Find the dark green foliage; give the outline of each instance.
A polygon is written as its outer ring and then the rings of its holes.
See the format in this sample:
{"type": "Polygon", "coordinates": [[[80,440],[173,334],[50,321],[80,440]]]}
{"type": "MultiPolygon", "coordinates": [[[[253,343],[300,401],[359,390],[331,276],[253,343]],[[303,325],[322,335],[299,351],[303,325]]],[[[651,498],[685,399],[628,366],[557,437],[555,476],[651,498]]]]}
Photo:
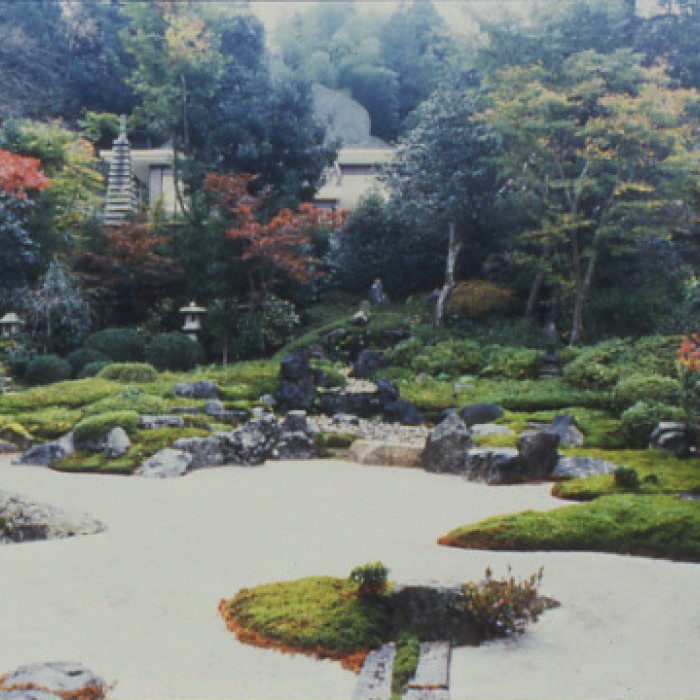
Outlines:
{"type": "Polygon", "coordinates": [[[638,491],[640,484],[640,480],[639,475],[635,469],[627,466],[619,466],[613,473],[614,482],[616,486],[627,491],[638,491]]]}
{"type": "Polygon", "coordinates": [[[45,384],[50,384],[68,379],[72,373],[72,369],[70,363],[63,359],[55,355],[44,355],[31,360],[27,366],[23,378],[25,383],[31,386],[45,384]]]}
{"type": "Polygon", "coordinates": [[[157,334],[145,347],[145,357],[149,363],[159,370],[187,371],[204,361],[204,351],[200,343],[192,340],[184,334],[179,332],[157,334]]]}
{"type": "Polygon", "coordinates": [[[25,284],[34,271],[38,261],[39,248],[27,231],[27,222],[26,205],[22,202],[11,199],[0,192],[0,249],[3,253],[0,257],[0,288],[11,288],[25,284]]]}
{"type": "Polygon", "coordinates": [[[109,380],[125,383],[133,383],[152,382],[156,380],[157,376],[157,371],[152,365],[145,363],[115,363],[107,365],[104,369],[100,371],[99,376],[109,380]]]}
{"type": "Polygon", "coordinates": [[[677,379],[651,374],[628,374],[618,381],[613,390],[613,402],[619,411],[627,408],[640,401],[667,404],[673,404],[678,402],[680,395],[680,385],[677,379]]]}
{"type": "Polygon", "coordinates": [[[651,433],[660,421],[683,421],[683,412],[679,407],[658,402],[652,397],[647,401],[638,401],[622,412],[620,419],[620,431],[627,445],[631,447],[644,447],[648,445],[651,433]]]}
{"type": "Polygon", "coordinates": [[[89,336],[84,343],[84,347],[97,350],[116,362],[138,362],[144,359],[145,346],[143,338],[137,331],[129,328],[109,328],[97,332],[89,336]]]}
{"type": "Polygon", "coordinates": [[[96,376],[107,366],[111,363],[111,360],[102,360],[100,361],[90,362],[85,365],[78,374],[78,378],[82,379],[96,376]]]}
{"type": "Polygon", "coordinates": [[[130,410],[122,410],[120,411],[108,411],[87,417],[78,422],[74,428],[74,439],[78,442],[104,437],[113,427],[121,427],[128,433],[133,435],[138,428],[139,422],[139,415],[136,411],[130,410]]]}
{"type": "Polygon", "coordinates": [[[33,345],[28,343],[21,339],[8,348],[6,352],[6,363],[13,377],[20,379],[23,377],[27,367],[32,360],[36,358],[38,353],[37,348],[33,345]]]}
{"type": "Polygon", "coordinates": [[[74,376],[78,376],[87,364],[100,362],[105,363],[109,362],[109,357],[97,349],[90,347],[82,347],[73,351],[66,356],[67,361],[71,364],[74,376]]]}
{"type": "Polygon", "coordinates": [[[360,595],[370,597],[382,595],[386,590],[389,570],[382,562],[378,561],[355,567],[351,572],[348,580],[357,585],[360,595]]]}

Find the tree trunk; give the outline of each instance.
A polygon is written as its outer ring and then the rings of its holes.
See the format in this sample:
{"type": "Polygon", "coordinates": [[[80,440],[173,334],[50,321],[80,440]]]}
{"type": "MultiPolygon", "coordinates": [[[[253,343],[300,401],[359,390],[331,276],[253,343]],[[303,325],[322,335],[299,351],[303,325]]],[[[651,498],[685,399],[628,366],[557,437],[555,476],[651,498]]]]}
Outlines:
{"type": "Polygon", "coordinates": [[[438,326],[442,325],[444,320],[444,305],[450,293],[455,285],[454,272],[457,259],[462,247],[462,243],[457,237],[455,224],[452,221],[449,226],[448,252],[445,277],[445,282],[442,288],[436,305],[435,318],[435,324],[438,326]]]}
{"type": "Polygon", "coordinates": [[[226,333],[223,340],[222,355],[222,364],[225,368],[228,363],[228,336],[226,333]]]}
{"type": "Polygon", "coordinates": [[[537,274],[532,284],[525,311],[525,318],[529,319],[533,317],[536,309],[537,304],[544,281],[545,275],[544,271],[540,270],[537,274]]]}
{"type": "Polygon", "coordinates": [[[588,299],[597,262],[597,250],[594,248],[588,261],[585,277],[581,279],[581,274],[576,284],[576,292],[572,322],[572,328],[570,342],[571,347],[580,342],[584,326],[584,312],[586,303],[588,299]]]}

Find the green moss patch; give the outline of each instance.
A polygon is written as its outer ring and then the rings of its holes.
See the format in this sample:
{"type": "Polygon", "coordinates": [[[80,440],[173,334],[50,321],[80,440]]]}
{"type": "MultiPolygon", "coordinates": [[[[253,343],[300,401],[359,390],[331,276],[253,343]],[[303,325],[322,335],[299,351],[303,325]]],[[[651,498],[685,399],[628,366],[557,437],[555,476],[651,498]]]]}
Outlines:
{"type": "Polygon", "coordinates": [[[570,506],[547,512],[528,511],[490,518],[477,523],[455,529],[439,540],[442,545],[472,549],[546,551],[596,551],[657,557],[685,561],[700,562],[700,502],[680,500],[671,496],[616,495],[602,497],[586,504],[570,506]]]}
{"type": "Polygon", "coordinates": [[[102,437],[113,428],[120,427],[133,436],[139,426],[139,414],[134,411],[124,410],[122,411],[114,411],[101,413],[87,417],[77,423],[74,429],[74,439],[78,442],[102,437]]]}
{"type": "Polygon", "coordinates": [[[25,431],[38,438],[49,440],[62,436],[71,430],[76,421],[81,418],[82,412],[78,409],[72,409],[62,406],[50,406],[27,412],[18,412],[10,416],[0,418],[0,422],[4,420],[19,424],[25,431]]]}
{"type": "Polygon", "coordinates": [[[110,395],[121,392],[123,388],[120,384],[99,378],[91,378],[79,380],[60,382],[48,386],[35,388],[28,391],[0,396],[0,413],[12,413],[26,411],[32,411],[50,406],[61,406],[69,408],[77,408],[93,403],[110,395]]]}

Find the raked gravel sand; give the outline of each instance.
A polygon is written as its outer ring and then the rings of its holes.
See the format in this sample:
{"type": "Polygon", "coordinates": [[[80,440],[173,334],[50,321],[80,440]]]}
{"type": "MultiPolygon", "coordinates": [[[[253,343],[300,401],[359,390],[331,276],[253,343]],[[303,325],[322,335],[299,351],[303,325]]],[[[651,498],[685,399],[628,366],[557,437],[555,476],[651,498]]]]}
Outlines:
{"type": "Polygon", "coordinates": [[[316,574],[345,576],[357,564],[380,559],[390,567],[393,580],[454,582],[481,577],[487,564],[503,575],[509,562],[518,576],[545,565],[543,592],[562,601],[562,607],[547,613],[522,638],[454,651],[451,698],[700,698],[700,568],[696,565],[597,554],[472,552],[436,546],[436,539],[452,527],[495,514],[528,508],[547,509],[562,505],[548,495],[549,485],[492,487],[415,470],[369,467],[334,461],[274,463],[255,468],[219,467],[172,480],[59,474],[40,467],[14,466],[4,457],[0,459],[1,488],[97,517],[108,527],[105,533],[71,539],[0,547],[0,673],[25,663],[55,660],[78,660],[116,685],[109,697],[125,700],[306,698],[351,698],[356,677],[336,664],[241,645],[226,631],[217,611],[218,601],[246,586],[316,574]]]}

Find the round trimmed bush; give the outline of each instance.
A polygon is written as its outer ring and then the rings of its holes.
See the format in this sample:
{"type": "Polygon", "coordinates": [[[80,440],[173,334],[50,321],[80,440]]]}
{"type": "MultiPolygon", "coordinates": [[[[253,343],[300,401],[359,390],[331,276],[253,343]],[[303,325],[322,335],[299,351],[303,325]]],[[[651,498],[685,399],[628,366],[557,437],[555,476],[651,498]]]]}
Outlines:
{"type": "Polygon", "coordinates": [[[127,328],[109,328],[94,333],[86,339],[84,346],[99,351],[115,362],[138,362],[143,360],[145,347],[143,339],[136,330],[127,328]]]}
{"type": "Polygon", "coordinates": [[[644,448],[648,445],[650,434],[660,421],[683,421],[683,411],[678,407],[656,402],[638,401],[622,413],[621,418],[620,432],[628,446],[644,448]]]}
{"type": "Polygon", "coordinates": [[[71,364],[74,376],[78,376],[83,369],[88,364],[98,362],[109,363],[109,357],[98,350],[88,347],[82,347],[73,351],[66,356],[66,360],[71,364]]]}
{"type": "Polygon", "coordinates": [[[100,371],[99,376],[105,379],[120,382],[127,382],[142,383],[155,381],[158,375],[156,370],[151,364],[145,363],[114,363],[106,366],[100,371]]]}
{"type": "Polygon", "coordinates": [[[613,400],[618,409],[623,409],[631,406],[640,401],[644,401],[658,403],[673,404],[679,399],[680,387],[678,381],[672,378],[658,375],[632,374],[620,379],[613,390],[613,400]]]}
{"type": "Polygon", "coordinates": [[[161,370],[186,371],[191,369],[203,361],[205,356],[204,351],[200,343],[192,340],[185,334],[178,332],[157,334],[146,347],[146,358],[156,369],[161,370]]]}
{"type": "Polygon", "coordinates": [[[36,358],[28,363],[24,376],[24,381],[30,385],[37,385],[48,384],[69,379],[72,373],[72,368],[69,362],[55,355],[44,355],[36,358]]]}
{"type": "Polygon", "coordinates": [[[111,364],[111,360],[108,359],[106,360],[91,362],[87,363],[78,374],[78,378],[81,379],[93,377],[97,376],[105,367],[111,364]]]}
{"type": "Polygon", "coordinates": [[[640,479],[637,471],[633,468],[625,466],[620,466],[613,472],[615,485],[626,490],[635,491],[639,489],[640,485],[640,479]]]}

